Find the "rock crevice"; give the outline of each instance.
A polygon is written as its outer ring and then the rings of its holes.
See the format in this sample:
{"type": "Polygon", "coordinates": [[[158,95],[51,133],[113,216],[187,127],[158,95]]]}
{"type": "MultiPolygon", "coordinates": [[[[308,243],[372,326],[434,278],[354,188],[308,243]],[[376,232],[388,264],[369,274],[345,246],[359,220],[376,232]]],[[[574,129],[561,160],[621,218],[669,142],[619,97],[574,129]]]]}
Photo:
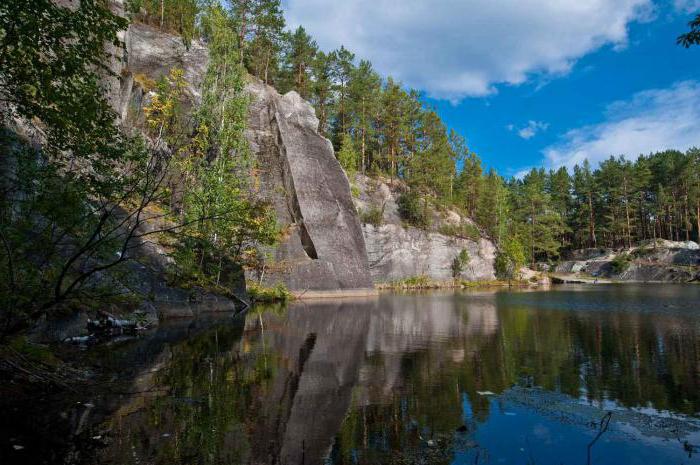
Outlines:
{"type": "Polygon", "coordinates": [[[311,105],[294,92],[282,96],[274,89],[257,80],[253,80],[246,86],[253,99],[249,111],[247,139],[257,161],[261,196],[272,203],[284,233],[279,245],[267,251],[272,258],[262,278],[264,284],[271,285],[283,283],[292,290],[328,291],[372,288],[365,245],[358,216],[352,201],[348,179],[334,155],[332,144],[318,133],[318,120],[311,105]]]}

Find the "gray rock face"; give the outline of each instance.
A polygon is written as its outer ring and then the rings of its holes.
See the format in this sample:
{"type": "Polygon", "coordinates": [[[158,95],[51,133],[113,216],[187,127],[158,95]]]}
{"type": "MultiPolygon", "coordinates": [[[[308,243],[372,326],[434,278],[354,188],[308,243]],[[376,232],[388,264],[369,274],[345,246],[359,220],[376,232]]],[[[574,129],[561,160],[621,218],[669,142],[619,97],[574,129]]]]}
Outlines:
{"type": "Polygon", "coordinates": [[[559,273],[590,275],[631,282],[687,282],[700,280],[700,246],[694,242],[677,242],[665,240],[657,240],[655,246],[651,241],[641,246],[626,250],[616,250],[603,248],[576,250],[569,253],[566,260],[559,264],[555,271],[559,273]],[[619,255],[625,255],[629,262],[622,271],[616,272],[613,262],[619,255]]]}
{"type": "Polygon", "coordinates": [[[367,211],[373,208],[379,208],[383,214],[381,226],[363,225],[363,231],[371,274],[374,281],[378,283],[397,281],[416,276],[426,276],[434,280],[445,281],[453,278],[452,262],[465,249],[469,255],[469,261],[463,268],[459,278],[470,281],[495,280],[494,262],[496,251],[494,244],[488,239],[473,240],[445,235],[436,231],[441,226],[454,226],[472,222],[467,218],[462,218],[455,212],[433,213],[432,230],[426,231],[403,225],[398,212],[397,199],[399,194],[398,187],[392,187],[389,183],[359,175],[354,180],[360,195],[354,200],[359,211],[367,211]]]}
{"type": "Polygon", "coordinates": [[[489,241],[483,238],[477,242],[465,239],[446,236],[438,233],[422,231],[415,228],[407,228],[394,224],[387,224],[377,227],[364,224],[363,229],[367,247],[370,270],[373,278],[377,283],[396,281],[417,276],[427,276],[435,280],[445,281],[453,278],[452,263],[462,250],[467,250],[470,260],[463,268],[460,278],[472,281],[495,280],[493,264],[495,256],[495,246],[489,241]]]}
{"type": "Polygon", "coordinates": [[[273,261],[262,276],[264,284],[284,283],[289,289],[318,291],[372,288],[362,230],[352,199],[348,180],[336,158],[331,143],[318,133],[318,120],[312,107],[294,91],[282,96],[272,88],[258,81],[254,81],[247,86],[253,100],[249,110],[248,141],[259,165],[262,195],[273,204],[280,224],[284,229],[283,241],[272,251],[273,261]]]}
{"type": "Polygon", "coordinates": [[[182,39],[178,36],[169,34],[139,23],[132,23],[125,40],[126,45],[129,71],[135,76],[144,75],[151,79],[157,80],[161,76],[167,76],[172,68],[178,68],[184,71],[184,77],[188,84],[188,91],[194,103],[199,103],[201,99],[201,88],[208,65],[209,55],[206,45],[199,40],[193,40],[188,50],[184,45],[182,39]]]}

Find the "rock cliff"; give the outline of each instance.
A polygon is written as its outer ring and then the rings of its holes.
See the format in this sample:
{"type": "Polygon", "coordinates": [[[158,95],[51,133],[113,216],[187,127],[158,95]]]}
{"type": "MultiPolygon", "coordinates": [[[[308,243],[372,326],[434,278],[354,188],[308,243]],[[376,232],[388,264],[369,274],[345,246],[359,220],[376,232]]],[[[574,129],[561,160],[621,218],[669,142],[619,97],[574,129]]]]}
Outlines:
{"type": "Polygon", "coordinates": [[[400,186],[382,180],[378,180],[359,175],[354,180],[356,191],[355,202],[358,210],[365,212],[373,208],[379,209],[382,213],[381,224],[363,224],[363,231],[371,274],[374,281],[378,283],[397,281],[416,276],[426,276],[434,280],[445,281],[453,278],[452,262],[465,249],[470,259],[462,268],[459,278],[470,281],[495,280],[494,262],[496,250],[494,244],[490,240],[478,236],[478,230],[469,219],[463,218],[454,212],[434,213],[431,220],[433,227],[427,231],[403,224],[399,216],[397,202],[400,186]],[[444,234],[440,230],[456,229],[461,225],[470,225],[476,234],[474,238],[467,238],[444,234]]]}
{"type": "Polygon", "coordinates": [[[617,281],[636,282],[683,282],[700,281],[700,246],[694,242],[676,242],[665,240],[657,240],[655,244],[653,241],[628,250],[615,250],[602,248],[579,250],[573,251],[556,267],[555,272],[567,279],[574,277],[582,277],[609,278],[617,281]]]}
{"type": "Polygon", "coordinates": [[[262,195],[274,204],[279,224],[284,228],[284,236],[279,245],[269,252],[273,259],[260,276],[253,276],[268,285],[283,283],[293,290],[329,291],[371,288],[366,249],[358,216],[353,203],[348,180],[335,156],[331,142],[318,133],[318,122],[313,107],[294,91],[282,96],[273,88],[254,79],[247,87],[252,97],[247,134],[250,147],[257,159],[261,184],[262,195]]]}

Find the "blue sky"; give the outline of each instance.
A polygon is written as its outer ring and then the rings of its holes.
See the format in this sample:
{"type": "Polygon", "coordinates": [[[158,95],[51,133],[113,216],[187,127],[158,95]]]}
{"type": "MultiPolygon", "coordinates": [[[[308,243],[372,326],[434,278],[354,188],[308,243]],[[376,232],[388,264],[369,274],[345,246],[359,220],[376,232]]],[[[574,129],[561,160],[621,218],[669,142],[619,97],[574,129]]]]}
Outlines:
{"type": "Polygon", "coordinates": [[[493,167],[506,176],[515,175],[533,166],[570,167],[588,157],[594,164],[610,155],[626,155],[633,158],[642,153],[669,148],[685,149],[700,145],[700,47],[687,50],[675,44],[675,38],[687,29],[686,23],[700,10],[700,0],[346,0],[342,2],[318,0],[285,0],[284,5],[290,26],[304,25],[325,50],[344,44],[361,58],[369,58],[382,75],[392,74],[407,85],[425,92],[427,104],[435,107],[448,125],[463,134],[488,167],[493,167]]]}

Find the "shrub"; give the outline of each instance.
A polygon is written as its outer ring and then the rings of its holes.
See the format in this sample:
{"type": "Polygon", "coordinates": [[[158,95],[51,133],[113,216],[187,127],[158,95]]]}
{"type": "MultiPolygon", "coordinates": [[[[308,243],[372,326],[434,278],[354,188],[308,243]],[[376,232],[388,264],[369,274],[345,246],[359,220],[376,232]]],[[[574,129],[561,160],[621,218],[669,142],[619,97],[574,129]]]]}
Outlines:
{"type": "Polygon", "coordinates": [[[400,195],[397,201],[398,209],[399,214],[403,220],[412,225],[419,228],[427,228],[430,223],[426,209],[426,201],[422,202],[420,197],[416,193],[409,191],[400,195]]]}
{"type": "Polygon", "coordinates": [[[468,239],[473,241],[477,241],[481,238],[481,234],[478,228],[474,224],[467,222],[459,224],[446,224],[442,225],[438,228],[438,232],[443,235],[468,239]]]}
{"type": "Polygon", "coordinates": [[[451,267],[454,279],[455,278],[459,277],[463,271],[465,266],[469,263],[470,259],[469,252],[464,248],[453,260],[451,267]]]}
{"type": "Polygon", "coordinates": [[[360,214],[360,219],[363,224],[370,224],[376,227],[381,226],[383,222],[383,218],[384,208],[382,207],[381,209],[375,206],[371,206],[368,210],[362,211],[360,214]]]}
{"type": "Polygon", "coordinates": [[[515,238],[508,238],[501,243],[495,259],[495,268],[496,274],[499,279],[505,279],[510,280],[515,278],[517,270],[525,264],[525,255],[521,243],[515,238]]]}
{"type": "Polygon", "coordinates": [[[612,260],[611,264],[613,273],[620,274],[626,271],[629,267],[631,263],[631,259],[630,255],[626,253],[623,253],[618,255],[612,260]]]}
{"type": "Polygon", "coordinates": [[[272,287],[266,287],[254,282],[247,282],[247,290],[250,297],[254,303],[265,302],[271,303],[272,302],[285,302],[291,299],[292,295],[283,283],[279,283],[272,287]]]}

